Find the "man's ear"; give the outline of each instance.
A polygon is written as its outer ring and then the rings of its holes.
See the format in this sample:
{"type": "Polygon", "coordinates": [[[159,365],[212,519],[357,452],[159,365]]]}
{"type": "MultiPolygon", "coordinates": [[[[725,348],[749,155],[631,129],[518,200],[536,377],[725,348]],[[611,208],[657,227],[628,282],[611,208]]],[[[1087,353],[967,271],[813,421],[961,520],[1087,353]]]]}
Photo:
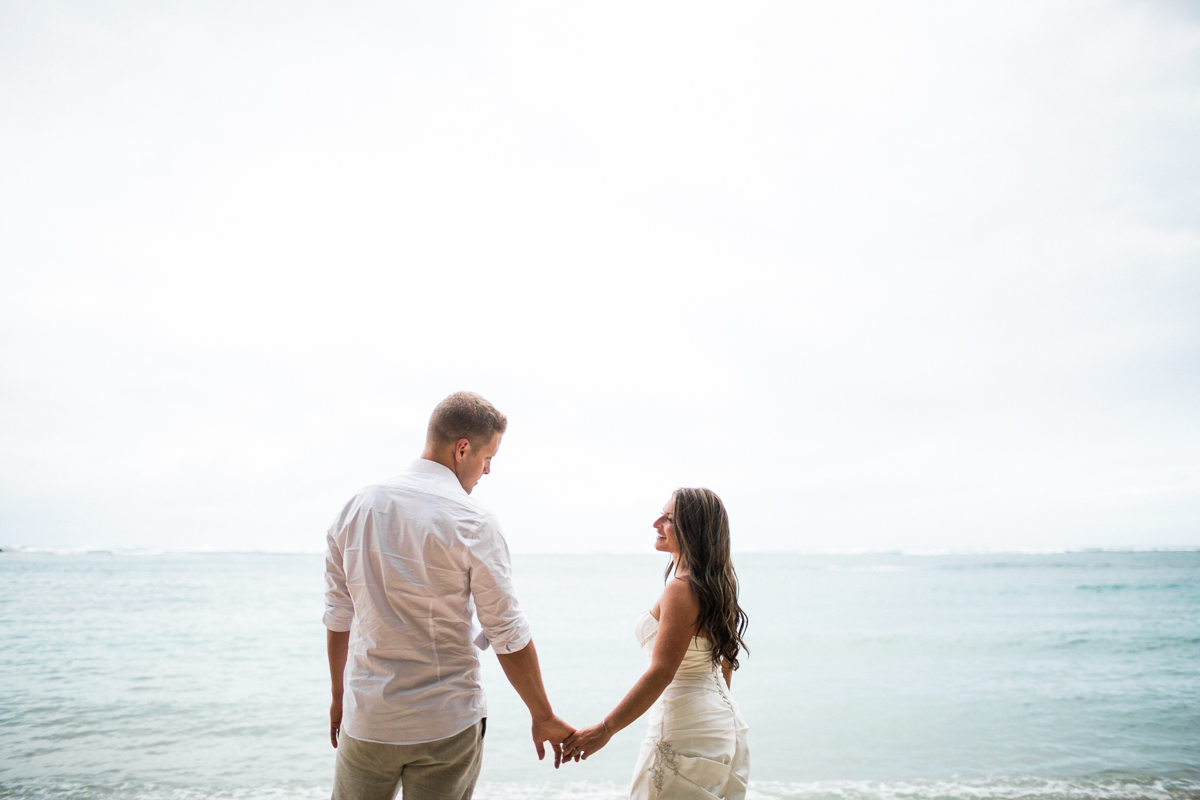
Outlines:
{"type": "Polygon", "coordinates": [[[469,450],[470,444],[468,439],[464,437],[460,439],[455,443],[454,456],[456,462],[463,459],[469,450]]]}

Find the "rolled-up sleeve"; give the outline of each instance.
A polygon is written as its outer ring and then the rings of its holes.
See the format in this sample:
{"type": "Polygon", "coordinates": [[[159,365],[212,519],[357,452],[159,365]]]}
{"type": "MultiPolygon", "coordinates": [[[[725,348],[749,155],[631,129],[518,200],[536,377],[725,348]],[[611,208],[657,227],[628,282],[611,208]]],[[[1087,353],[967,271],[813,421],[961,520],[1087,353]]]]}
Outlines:
{"type": "Polygon", "coordinates": [[[325,606],[323,621],[326,628],[335,632],[346,632],[350,630],[354,614],[353,602],[347,586],[343,554],[343,540],[345,529],[340,518],[327,535],[326,571],[325,576],[325,606]]]}
{"type": "Polygon", "coordinates": [[[480,624],[489,643],[498,654],[507,654],[519,651],[528,645],[532,637],[531,628],[517,601],[513,590],[511,562],[507,544],[494,518],[487,518],[475,536],[467,541],[467,559],[470,572],[470,586],[480,624]]]}

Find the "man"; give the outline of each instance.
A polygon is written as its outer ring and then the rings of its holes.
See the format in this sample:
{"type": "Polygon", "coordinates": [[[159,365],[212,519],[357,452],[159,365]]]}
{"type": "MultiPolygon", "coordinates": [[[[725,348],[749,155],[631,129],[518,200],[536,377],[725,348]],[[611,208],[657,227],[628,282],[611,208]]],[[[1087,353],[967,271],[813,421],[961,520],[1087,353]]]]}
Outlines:
{"type": "Polygon", "coordinates": [[[488,473],[506,427],[506,418],[481,396],[461,391],[443,400],[432,413],[423,456],[392,482],[363,489],[349,502],[329,531],[326,567],[326,627],[333,700],[330,715],[330,738],[337,752],[333,800],[391,800],[402,785],[405,800],[470,800],[480,769],[487,711],[476,648],[494,647],[506,676],[531,712],[533,740],[539,759],[545,757],[544,742],[551,742],[557,769],[563,740],[574,731],[553,713],[545,692],[529,625],[513,594],[509,553],[495,517],[468,496],[482,475],[488,473]],[[483,632],[473,624],[476,613],[483,632]]]}

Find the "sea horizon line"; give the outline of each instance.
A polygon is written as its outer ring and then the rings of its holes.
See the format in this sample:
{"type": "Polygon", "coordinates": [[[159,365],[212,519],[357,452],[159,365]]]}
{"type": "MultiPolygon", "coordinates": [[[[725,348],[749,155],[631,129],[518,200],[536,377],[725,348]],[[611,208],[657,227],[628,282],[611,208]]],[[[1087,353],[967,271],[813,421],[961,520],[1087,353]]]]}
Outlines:
{"type": "MultiPolygon", "coordinates": [[[[1200,545],[1164,545],[1160,546],[1110,546],[1033,548],[1011,547],[985,548],[927,548],[759,549],[734,550],[733,555],[867,556],[871,555],[884,556],[928,557],[962,555],[1048,555],[1105,553],[1200,552],[1200,545]]],[[[97,545],[75,546],[0,545],[0,553],[14,553],[60,555],[131,555],[140,556],[163,555],[323,555],[324,549],[298,549],[203,547],[179,548],[127,547],[97,545]]],[[[643,550],[543,551],[512,550],[514,556],[557,556],[574,557],[642,555],[648,557],[657,557],[659,553],[650,553],[643,550]]]]}

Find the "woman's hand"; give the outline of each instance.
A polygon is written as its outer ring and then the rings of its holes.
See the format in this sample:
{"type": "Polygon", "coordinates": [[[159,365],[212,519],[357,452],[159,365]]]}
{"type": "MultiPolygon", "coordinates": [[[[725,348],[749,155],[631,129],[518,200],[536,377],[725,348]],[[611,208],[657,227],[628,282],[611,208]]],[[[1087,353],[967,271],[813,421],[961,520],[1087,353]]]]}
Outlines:
{"type": "Polygon", "coordinates": [[[563,741],[563,762],[570,760],[578,762],[581,758],[585,760],[608,743],[612,738],[603,722],[599,724],[580,729],[563,741]]]}

